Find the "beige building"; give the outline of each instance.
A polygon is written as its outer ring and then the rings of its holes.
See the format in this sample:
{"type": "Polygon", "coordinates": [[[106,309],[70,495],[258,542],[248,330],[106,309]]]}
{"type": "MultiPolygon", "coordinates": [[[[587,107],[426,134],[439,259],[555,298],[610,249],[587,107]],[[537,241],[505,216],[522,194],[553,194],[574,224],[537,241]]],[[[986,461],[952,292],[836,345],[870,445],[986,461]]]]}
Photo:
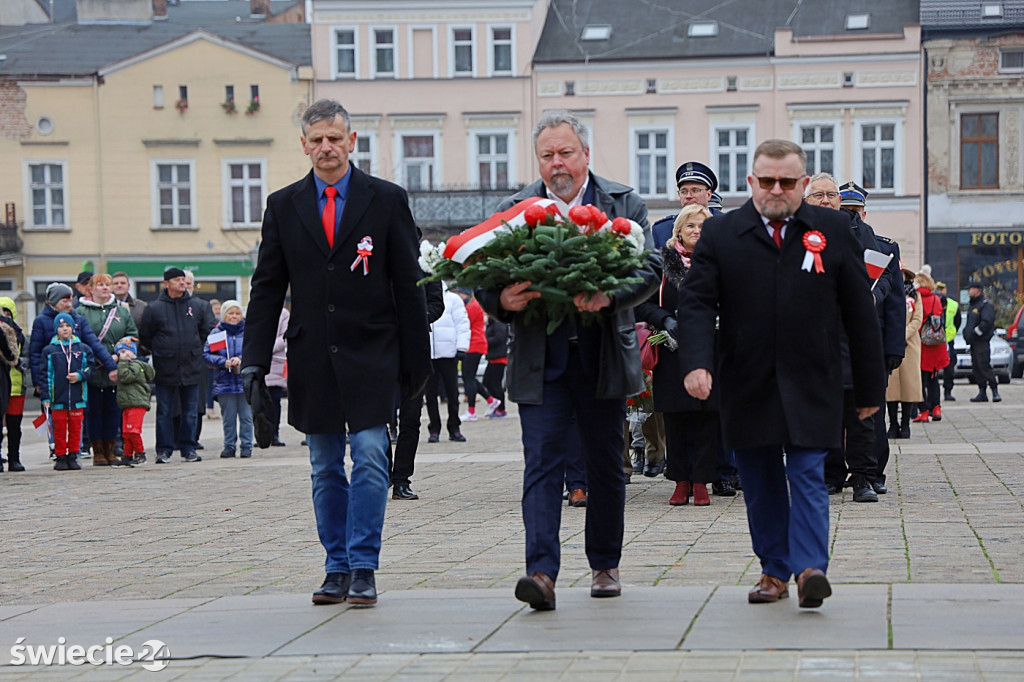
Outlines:
{"type": "Polygon", "coordinates": [[[16,39],[8,29],[0,29],[0,108],[0,197],[25,246],[0,262],[0,289],[25,290],[38,300],[49,281],[72,281],[86,263],[101,272],[127,271],[142,299],[157,295],[165,266],[173,265],[195,270],[200,293],[212,298],[246,297],[266,195],[309,171],[300,147],[299,115],[310,100],[312,89],[308,29],[304,24],[266,25],[249,17],[250,2],[227,2],[200,8],[183,4],[154,17],[149,0],[133,8],[149,10],[148,21],[89,21],[88,4],[79,0],[77,23],[57,27],[33,40],[16,39]],[[218,11],[231,22],[219,27],[211,17],[218,11]],[[244,11],[246,20],[237,22],[223,12],[244,11]],[[211,25],[212,29],[195,28],[196,22],[211,25]]]}
{"type": "Polygon", "coordinates": [[[569,108],[592,127],[591,162],[594,172],[630,184],[647,199],[653,217],[675,212],[674,168],[687,160],[707,161],[717,172],[726,206],[738,206],[748,196],[745,179],[757,141],[780,136],[802,142],[812,160],[812,170],[829,170],[842,181],[853,180],[870,190],[867,219],[879,233],[899,239],[906,260],[922,262],[922,86],[917,1],[867,1],[855,11],[822,2],[801,3],[795,8],[753,2],[714,8],[689,0],[664,5],[662,14],[613,0],[532,2],[528,0],[420,2],[382,0],[370,6],[354,0],[312,0],[313,57],[317,95],[338,98],[352,110],[361,141],[356,157],[360,164],[411,189],[416,218],[427,227],[461,228],[480,219],[506,190],[537,178],[530,136],[533,123],[545,109],[569,108]]]}
{"type": "Polygon", "coordinates": [[[928,258],[934,273],[966,302],[966,283],[972,277],[983,281],[986,295],[996,304],[998,326],[1009,326],[1024,296],[1024,153],[1022,79],[1024,72],[1024,2],[1018,0],[998,3],[938,2],[928,0],[921,3],[921,22],[926,34],[928,174],[927,201],[928,258]]]}

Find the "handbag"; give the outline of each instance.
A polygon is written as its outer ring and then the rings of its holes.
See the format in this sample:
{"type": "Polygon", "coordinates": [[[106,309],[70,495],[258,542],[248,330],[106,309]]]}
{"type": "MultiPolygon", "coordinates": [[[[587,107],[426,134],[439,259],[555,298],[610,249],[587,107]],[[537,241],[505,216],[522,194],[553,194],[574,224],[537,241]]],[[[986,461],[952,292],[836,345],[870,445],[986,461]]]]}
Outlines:
{"type": "Polygon", "coordinates": [[[939,314],[929,314],[919,332],[922,345],[931,346],[946,345],[944,317],[940,306],[939,314]]]}
{"type": "Polygon", "coordinates": [[[652,371],[657,364],[659,357],[659,349],[657,345],[651,345],[649,339],[653,332],[650,326],[644,322],[639,322],[635,325],[641,352],[641,363],[642,369],[649,372],[652,371]]]}

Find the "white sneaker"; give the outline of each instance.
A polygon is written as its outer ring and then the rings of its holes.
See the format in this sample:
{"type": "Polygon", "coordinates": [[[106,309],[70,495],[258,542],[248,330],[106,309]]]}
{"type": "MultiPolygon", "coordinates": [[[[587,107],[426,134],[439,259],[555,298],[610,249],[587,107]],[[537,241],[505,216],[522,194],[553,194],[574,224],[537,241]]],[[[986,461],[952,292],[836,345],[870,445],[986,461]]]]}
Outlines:
{"type": "Polygon", "coordinates": [[[478,421],[478,416],[474,413],[467,413],[460,416],[461,422],[473,422],[478,421]]]}
{"type": "Polygon", "coordinates": [[[500,401],[493,398],[491,402],[487,403],[485,416],[489,418],[500,405],[500,401]]]}

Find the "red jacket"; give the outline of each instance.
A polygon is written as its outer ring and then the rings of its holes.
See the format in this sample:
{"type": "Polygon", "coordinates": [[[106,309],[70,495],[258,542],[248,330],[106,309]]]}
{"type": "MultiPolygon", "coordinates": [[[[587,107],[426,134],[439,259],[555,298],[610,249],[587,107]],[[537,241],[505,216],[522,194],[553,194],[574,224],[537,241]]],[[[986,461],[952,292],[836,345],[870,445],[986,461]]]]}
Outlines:
{"type": "Polygon", "coordinates": [[[466,311],[469,318],[471,334],[470,344],[467,353],[477,353],[485,356],[488,351],[488,346],[485,331],[485,316],[482,308],[475,298],[471,298],[466,303],[466,311]]]}
{"type": "MultiPolygon", "coordinates": [[[[930,346],[921,344],[921,363],[920,367],[922,371],[931,373],[946,367],[949,363],[949,354],[947,344],[930,346]]],[[[922,307],[922,328],[931,315],[938,315],[945,320],[940,298],[927,288],[922,287],[917,290],[921,293],[922,307]]]]}

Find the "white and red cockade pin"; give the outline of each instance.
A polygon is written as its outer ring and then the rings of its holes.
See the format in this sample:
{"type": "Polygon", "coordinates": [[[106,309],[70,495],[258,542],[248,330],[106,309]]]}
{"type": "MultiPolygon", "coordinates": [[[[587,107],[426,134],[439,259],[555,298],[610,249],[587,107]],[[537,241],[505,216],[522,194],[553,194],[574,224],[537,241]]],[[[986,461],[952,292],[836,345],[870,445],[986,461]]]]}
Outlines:
{"type": "Polygon", "coordinates": [[[368,275],[368,270],[369,258],[372,254],[373,248],[373,239],[369,236],[364,236],[357,245],[357,257],[350,266],[350,270],[354,271],[361,261],[363,265],[363,272],[364,276],[368,275]]]}
{"type": "Polygon", "coordinates": [[[815,229],[804,234],[802,242],[806,252],[801,269],[810,272],[813,262],[814,271],[818,273],[825,273],[820,253],[825,249],[827,243],[824,235],[815,229]]]}

